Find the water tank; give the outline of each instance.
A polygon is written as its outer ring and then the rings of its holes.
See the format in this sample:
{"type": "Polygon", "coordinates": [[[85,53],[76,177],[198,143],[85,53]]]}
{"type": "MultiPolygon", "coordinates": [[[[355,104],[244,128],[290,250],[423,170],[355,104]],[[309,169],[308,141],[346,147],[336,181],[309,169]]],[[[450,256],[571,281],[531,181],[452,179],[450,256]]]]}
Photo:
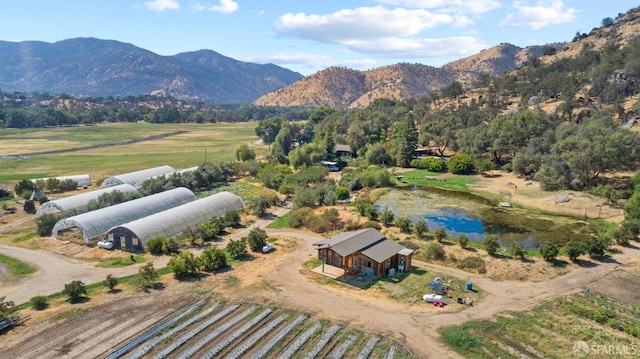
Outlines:
{"type": "Polygon", "coordinates": [[[390,268],[388,271],[388,276],[391,277],[395,276],[395,268],[390,268]]]}

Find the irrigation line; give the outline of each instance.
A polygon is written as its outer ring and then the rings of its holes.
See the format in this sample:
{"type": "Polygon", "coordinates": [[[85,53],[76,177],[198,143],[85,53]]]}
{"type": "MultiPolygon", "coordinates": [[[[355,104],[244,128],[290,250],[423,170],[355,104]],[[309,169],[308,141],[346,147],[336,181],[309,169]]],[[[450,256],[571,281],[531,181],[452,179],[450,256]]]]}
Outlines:
{"type": "Polygon", "coordinates": [[[270,308],[267,308],[240,328],[227,337],[221,342],[217,344],[214,348],[210,350],[201,357],[203,359],[209,359],[213,358],[221,351],[234,341],[251,328],[257,324],[270,314],[274,310],[270,308]]]}
{"type": "Polygon", "coordinates": [[[181,331],[195,322],[207,316],[221,305],[218,303],[210,307],[177,326],[160,336],[156,338],[147,344],[142,348],[129,357],[129,359],[138,359],[140,358],[152,349],[158,344],[167,338],[181,331]]]}
{"type": "Polygon", "coordinates": [[[315,346],[312,350],[304,356],[304,359],[314,359],[319,353],[333,337],[341,328],[340,326],[334,324],[315,346]]]}
{"type": "Polygon", "coordinates": [[[392,346],[389,350],[384,357],[384,359],[393,359],[395,358],[395,354],[396,348],[395,346],[392,346]]]}
{"type": "Polygon", "coordinates": [[[316,332],[320,329],[322,325],[320,321],[317,321],[313,326],[308,329],[301,335],[297,337],[293,344],[291,344],[281,356],[280,359],[290,359],[309,339],[316,332]]]}
{"type": "Polygon", "coordinates": [[[226,359],[237,359],[254,345],[261,339],[281,323],[290,315],[285,313],[263,326],[255,333],[249,338],[245,340],[243,340],[240,346],[230,354],[226,356],[226,359]]]}
{"type": "Polygon", "coordinates": [[[263,346],[257,353],[253,355],[252,359],[261,359],[265,358],[270,350],[279,342],[292,330],[300,323],[307,319],[307,316],[303,314],[303,315],[298,316],[295,320],[290,323],[273,337],[270,342],[263,346]]]}
{"type": "Polygon", "coordinates": [[[213,317],[187,333],[177,340],[170,345],[158,354],[154,356],[154,359],[160,359],[165,357],[176,349],[183,344],[208,327],[218,321],[225,316],[238,308],[239,305],[236,304],[229,307],[218,313],[213,317]]]}
{"type": "Polygon", "coordinates": [[[332,359],[341,359],[349,348],[355,341],[357,339],[358,335],[357,333],[352,333],[340,346],[331,356],[332,359]]]}
{"type": "Polygon", "coordinates": [[[380,338],[376,336],[374,336],[369,339],[365,346],[360,352],[357,357],[357,359],[365,359],[369,358],[375,347],[380,340],[380,338]]]}
{"type": "Polygon", "coordinates": [[[184,311],[174,316],[170,317],[157,326],[141,334],[126,344],[109,354],[105,359],[115,359],[119,358],[134,348],[153,336],[160,332],[201,307],[205,304],[206,300],[202,299],[184,311]]]}
{"type": "Polygon", "coordinates": [[[198,351],[203,347],[222,333],[234,325],[242,320],[253,312],[257,307],[255,304],[250,307],[243,312],[230,319],[226,322],[218,327],[211,333],[194,344],[185,351],[178,356],[178,358],[183,359],[190,358],[198,351]]]}

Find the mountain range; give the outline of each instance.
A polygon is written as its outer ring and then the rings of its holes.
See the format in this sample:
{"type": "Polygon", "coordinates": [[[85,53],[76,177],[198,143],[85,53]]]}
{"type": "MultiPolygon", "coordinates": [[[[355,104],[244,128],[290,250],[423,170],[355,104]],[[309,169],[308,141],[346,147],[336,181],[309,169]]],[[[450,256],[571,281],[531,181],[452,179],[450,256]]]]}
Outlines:
{"type": "Polygon", "coordinates": [[[75,38],[52,43],[34,41],[14,42],[0,41],[0,88],[4,91],[63,93],[74,96],[115,97],[149,94],[162,94],[190,101],[210,101],[218,103],[249,103],[264,94],[303,78],[302,74],[271,64],[258,64],[239,61],[210,50],[204,50],[182,53],[172,56],[162,56],[127,43],[93,38],[75,38]]]}
{"type": "MultiPolygon", "coordinates": [[[[202,50],[169,56],[162,56],[127,43],[93,38],[75,38],[52,43],[34,41],[16,42],[0,41],[0,88],[4,91],[43,92],[76,96],[113,97],[149,94],[165,95],[188,101],[205,101],[217,103],[251,103],[268,106],[295,106],[364,107],[376,98],[383,97],[395,99],[419,98],[457,81],[465,88],[472,88],[478,80],[494,78],[521,66],[529,56],[542,56],[543,46],[522,48],[509,44],[500,44],[469,57],[449,63],[439,68],[418,64],[402,63],[364,71],[340,67],[331,67],[306,77],[285,68],[270,64],[263,65],[235,60],[211,50],[202,50]]],[[[565,44],[552,44],[553,48],[560,49],[565,44]]]]}

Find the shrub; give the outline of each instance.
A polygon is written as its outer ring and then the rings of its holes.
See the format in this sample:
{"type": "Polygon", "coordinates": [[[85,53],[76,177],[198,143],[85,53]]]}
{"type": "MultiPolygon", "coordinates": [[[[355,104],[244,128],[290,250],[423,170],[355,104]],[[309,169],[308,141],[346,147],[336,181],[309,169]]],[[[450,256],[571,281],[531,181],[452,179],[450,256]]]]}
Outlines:
{"type": "Polygon", "coordinates": [[[197,276],[200,266],[198,259],[194,254],[188,251],[181,252],[183,253],[173,255],[167,264],[168,268],[172,271],[175,279],[180,280],[185,278],[197,276]]]}
{"type": "Polygon", "coordinates": [[[63,294],[68,297],[68,299],[71,303],[75,303],[87,293],[85,284],[81,281],[76,280],[66,284],[64,286],[63,294]]]}
{"type": "Polygon", "coordinates": [[[379,214],[375,207],[372,203],[364,201],[359,201],[355,203],[356,209],[356,210],[360,215],[365,216],[371,220],[377,220],[379,215],[379,214]]]}
{"type": "Polygon", "coordinates": [[[386,226],[390,226],[394,221],[394,217],[395,217],[394,213],[386,206],[385,206],[382,211],[380,215],[380,219],[382,223],[386,226]]]}
{"type": "Polygon", "coordinates": [[[102,282],[103,286],[108,289],[109,292],[112,292],[117,285],[118,283],[118,279],[113,276],[112,274],[108,274],[104,280],[102,282]]]}
{"type": "Polygon", "coordinates": [[[523,259],[526,257],[526,253],[523,247],[518,243],[513,242],[515,243],[512,243],[509,249],[510,255],[514,258],[518,258],[523,259]]]}
{"type": "Polygon", "coordinates": [[[155,282],[159,279],[159,274],[154,267],[153,262],[148,262],[143,266],[139,268],[137,277],[135,283],[139,288],[145,289],[155,282]]]}
{"type": "Polygon", "coordinates": [[[335,189],[335,190],[338,200],[345,200],[349,198],[350,196],[349,188],[348,190],[345,186],[340,186],[335,189]]]}
{"type": "Polygon", "coordinates": [[[437,260],[441,261],[445,259],[445,254],[444,247],[440,244],[436,242],[430,242],[426,245],[425,250],[425,257],[428,259],[433,260],[437,260]]]}
{"type": "Polygon", "coordinates": [[[410,231],[411,227],[411,220],[407,217],[399,217],[395,219],[394,224],[403,232],[407,233],[410,231]]]}
{"type": "Polygon", "coordinates": [[[584,247],[585,252],[591,257],[594,258],[604,256],[605,252],[608,247],[610,241],[608,237],[604,236],[590,236],[586,241],[584,247]]]}
{"type": "Polygon", "coordinates": [[[483,238],[482,244],[487,253],[491,255],[494,255],[500,247],[497,241],[497,236],[495,235],[488,235],[483,238]]]}
{"type": "Polygon", "coordinates": [[[2,320],[6,318],[12,313],[16,310],[15,303],[12,301],[7,301],[5,296],[1,296],[3,297],[0,297],[0,320],[2,320]]]}
{"type": "Polygon", "coordinates": [[[437,241],[437,242],[441,243],[447,238],[447,234],[445,229],[444,227],[440,227],[434,232],[434,236],[437,241]]]}
{"type": "Polygon", "coordinates": [[[257,198],[256,198],[251,205],[251,208],[253,212],[257,217],[261,217],[265,215],[268,208],[270,208],[271,204],[269,200],[266,196],[261,196],[257,198]]]}
{"type": "Polygon", "coordinates": [[[447,169],[447,165],[443,160],[435,158],[429,157],[427,158],[415,159],[411,161],[411,167],[422,169],[432,172],[445,172],[447,169]]]}
{"type": "Polygon", "coordinates": [[[469,240],[467,236],[463,233],[458,236],[458,240],[459,244],[462,248],[466,248],[469,242],[469,240]]]}
{"type": "Polygon", "coordinates": [[[145,248],[147,252],[152,254],[155,255],[159,255],[163,253],[163,247],[165,242],[165,238],[161,237],[157,237],[159,238],[155,238],[151,239],[146,243],[145,248]]]}
{"type": "Polygon", "coordinates": [[[241,215],[240,211],[236,210],[230,210],[226,212],[225,211],[224,217],[223,215],[222,221],[225,227],[237,227],[240,225],[241,219],[241,215]]]}
{"type": "Polygon", "coordinates": [[[42,310],[47,308],[48,304],[48,298],[45,296],[39,295],[31,298],[30,301],[31,307],[35,310],[42,310]]]}
{"type": "Polygon", "coordinates": [[[580,255],[584,254],[584,249],[582,245],[578,242],[575,240],[570,240],[565,246],[565,251],[567,255],[570,259],[571,261],[575,262],[580,255]]]}
{"type": "Polygon", "coordinates": [[[66,179],[62,181],[58,184],[58,189],[63,192],[76,190],[78,185],[77,182],[76,182],[71,179],[66,179]]]}
{"type": "Polygon", "coordinates": [[[36,212],[35,203],[33,200],[26,200],[23,205],[23,209],[26,213],[33,214],[36,212]]]}
{"type": "Polygon", "coordinates": [[[475,271],[481,274],[486,273],[486,266],[485,262],[482,258],[475,256],[467,257],[457,263],[458,268],[468,271],[475,271]]]}
{"type": "Polygon", "coordinates": [[[252,229],[246,238],[248,244],[250,249],[255,252],[260,252],[266,244],[266,240],[267,236],[266,232],[263,229],[255,227],[257,228],[252,229]]]}
{"type": "Polygon", "coordinates": [[[200,258],[200,263],[203,270],[208,271],[213,271],[227,266],[227,262],[226,257],[223,251],[216,247],[209,247],[202,252],[200,258]]]}
{"type": "Polygon", "coordinates": [[[289,219],[289,223],[290,227],[294,228],[298,228],[303,227],[310,223],[315,214],[311,208],[305,207],[292,210],[289,219]]]}
{"type": "Polygon", "coordinates": [[[459,153],[451,157],[447,165],[449,172],[455,174],[459,174],[463,175],[472,173],[474,169],[474,161],[472,156],[468,154],[463,153],[459,153]]]}
{"type": "Polygon", "coordinates": [[[62,217],[60,214],[54,213],[44,213],[44,214],[36,218],[35,223],[36,221],[37,231],[38,235],[42,237],[50,236],[52,234],[52,230],[55,225],[62,217]]]}
{"type": "Polygon", "coordinates": [[[229,242],[226,248],[226,249],[230,256],[234,259],[238,259],[246,255],[247,254],[246,243],[244,239],[245,238],[242,239],[237,241],[231,240],[229,242]]]}
{"type": "Polygon", "coordinates": [[[359,229],[369,228],[373,228],[377,230],[381,230],[381,225],[377,222],[369,220],[363,223],[359,226],[359,229]]]}
{"type": "Polygon", "coordinates": [[[179,249],[179,245],[175,239],[174,238],[170,238],[165,240],[164,239],[162,246],[162,253],[169,255],[176,253],[178,253],[179,249]]]}
{"type": "Polygon", "coordinates": [[[559,253],[559,249],[552,242],[548,241],[545,241],[540,244],[539,250],[540,254],[545,261],[551,261],[555,260],[559,253]]]}
{"type": "Polygon", "coordinates": [[[420,220],[414,224],[413,229],[418,238],[423,238],[424,236],[429,230],[427,222],[424,220],[420,220]]]}

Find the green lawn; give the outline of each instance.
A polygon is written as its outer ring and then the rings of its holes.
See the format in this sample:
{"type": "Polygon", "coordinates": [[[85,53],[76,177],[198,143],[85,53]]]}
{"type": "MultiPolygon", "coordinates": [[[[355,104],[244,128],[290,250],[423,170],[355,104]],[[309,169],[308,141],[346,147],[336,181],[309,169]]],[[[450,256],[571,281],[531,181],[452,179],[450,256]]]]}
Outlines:
{"type": "Polygon", "coordinates": [[[468,191],[467,185],[475,183],[477,181],[470,177],[457,175],[440,180],[426,179],[426,176],[437,178],[444,175],[441,173],[431,172],[424,170],[413,170],[405,173],[404,172],[401,184],[404,185],[413,185],[429,187],[434,187],[459,191],[468,191]]]}
{"type": "Polygon", "coordinates": [[[0,254],[0,263],[6,266],[8,270],[10,275],[16,277],[20,277],[28,275],[33,273],[37,270],[30,265],[15,258],[0,254]]]}
{"type": "MultiPolygon", "coordinates": [[[[187,168],[198,165],[205,161],[212,162],[234,160],[235,150],[240,144],[253,142],[259,139],[255,134],[256,123],[214,124],[116,124],[45,129],[11,130],[0,130],[0,156],[26,152],[35,152],[75,148],[99,144],[107,144],[182,130],[190,132],[164,138],[119,146],[105,147],[51,155],[40,155],[23,158],[0,158],[0,182],[31,178],[80,174],[89,173],[94,181],[118,174],[164,165],[169,165],[177,169],[187,168]]],[[[255,148],[259,154],[266,153],[266,148],[255,148]]]]}

